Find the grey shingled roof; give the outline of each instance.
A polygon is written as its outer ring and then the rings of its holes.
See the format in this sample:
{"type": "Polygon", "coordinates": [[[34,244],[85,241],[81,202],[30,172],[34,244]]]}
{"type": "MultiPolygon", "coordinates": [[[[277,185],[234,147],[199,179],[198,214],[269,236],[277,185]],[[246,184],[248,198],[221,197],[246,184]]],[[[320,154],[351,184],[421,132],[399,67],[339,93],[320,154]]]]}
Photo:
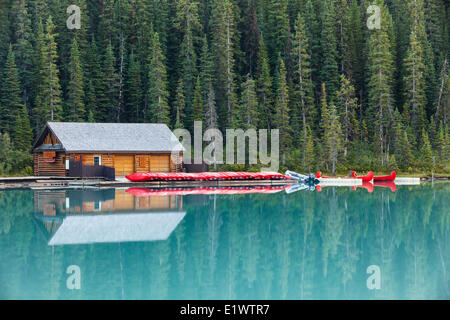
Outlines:
{"type": "Polygon", "coordinates": [[[184,148],[169,128],[165,124],[131,123],[86,123],[64,122],[48,122],[48,126],[54,133],[59,140],[66,151],[90,151],[94,152],[98,151],[119,152],[159,152],[184,151],[184,148]]]}

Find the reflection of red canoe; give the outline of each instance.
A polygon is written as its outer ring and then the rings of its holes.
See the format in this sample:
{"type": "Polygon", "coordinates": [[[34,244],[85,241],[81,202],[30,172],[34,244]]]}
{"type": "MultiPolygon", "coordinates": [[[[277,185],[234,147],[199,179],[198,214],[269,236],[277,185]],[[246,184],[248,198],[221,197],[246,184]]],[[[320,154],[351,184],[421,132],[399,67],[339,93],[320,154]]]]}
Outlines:
{"type": "Polygon", "coordinates": [[[396,178],[396,173],[397,172],[393,171],[392,172],[389,176],[375,177],[372,179],[375,181],[394,181],[396,178]]]}
{"type": "Polygon", "coordinates": [[[357,191],[355,190],[358,188],[365,188],[369,193],[373,193],[374,189],[374,185],[371,182],[363,181],[363,184],[361,186],[353,187],[353,190],[357,191]]]}
{"type": "Polygon", "coordinates": [[[361,179],[364,181],[370,181],[373,179],[373,175],[374,175],[372,171],[369,171],[367,175],[365,176],[358,177],[355,171],[352,172],[352,176],[350,177],[328,177],[322,176],[322,172],[318,171],[316,174],[316,178],[333,179],[361,179]]]}
{"type": "Polygon", "coordinates": [[[215,172],[193,173],[168,173],[146,172],[144,173],[136,173],[126,176],[127,179],[134,182],[157,181],[207,181],[230,180],[289,180],[290,178],[282,174],[270,172],[215,172]]]}
{"type": "Polygon", "coordinates": [[[139,197],[157,196],[178,195],[194,195],[225,194],[243,194],[262,193],[266,194],[277,193],[289,187],[287,186],[268,186],[264,187],[228,187],[218,188],[214,187],[188,188],[170,188],[158,189],[136,188],[130,188],[126,190],[126,192],[139,197]]]}
{"type": "Polygon", "coordinates": [[[395,193],[396,191],[396,184],[392,181],[379,181],[381,182],[376,182],[375,181],[374,186],[381,187],[386,187],[391,189],[391,191],[395,193]]]}
{"type": "Polygon", "coordinates": [[[374,177],[374,173],[371,171],[370,170],[366,176],[360,176],[362,177],[357,176],[357,174],[354,170],[352,173],[352,177],[356,179],[362,179],[364,183],[365,182],[369,182],[372,181],[374,177]]]}

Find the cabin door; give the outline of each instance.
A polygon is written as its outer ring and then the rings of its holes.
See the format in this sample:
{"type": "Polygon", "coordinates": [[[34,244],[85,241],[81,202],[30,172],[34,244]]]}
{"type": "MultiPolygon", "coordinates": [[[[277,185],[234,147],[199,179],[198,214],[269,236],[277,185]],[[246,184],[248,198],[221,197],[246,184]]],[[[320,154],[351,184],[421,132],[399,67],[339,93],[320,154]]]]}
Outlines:
{"type": "Polygon", "coordinates": [[[170,155],[164,154],[166,155],[151,154],[150,157],[150,171],[153,172],[170,172],[170,155]]]}
{"type": "Polygon", "coordinates": [[[120,176],[127,175],[134,173],[134,156],[132,155],[115,155],[115,159],[114,163],[115,171],[116,176],[120,176]]]}

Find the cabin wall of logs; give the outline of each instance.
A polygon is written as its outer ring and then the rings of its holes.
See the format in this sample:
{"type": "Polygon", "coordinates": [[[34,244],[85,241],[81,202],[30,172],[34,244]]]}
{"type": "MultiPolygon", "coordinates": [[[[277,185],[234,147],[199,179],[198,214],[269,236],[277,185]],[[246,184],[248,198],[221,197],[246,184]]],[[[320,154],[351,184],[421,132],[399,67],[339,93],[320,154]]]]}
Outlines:
{"type": "Polygon", "coordinates": [[[68,176],[68,171],[66,168],[66,160],[70,159],[81,162],[85,165],[93,166],[94,165],[101,165],[116,168],[116,176],[127,175],[136,172],[182,172],[182,154],[177,155],[177,159],[173,159],[172,154],[149,153],[151,154],[131,154],[85,153],[43,152],[42,153],[36,152],[34,155],[34,176],[68,176]]]}

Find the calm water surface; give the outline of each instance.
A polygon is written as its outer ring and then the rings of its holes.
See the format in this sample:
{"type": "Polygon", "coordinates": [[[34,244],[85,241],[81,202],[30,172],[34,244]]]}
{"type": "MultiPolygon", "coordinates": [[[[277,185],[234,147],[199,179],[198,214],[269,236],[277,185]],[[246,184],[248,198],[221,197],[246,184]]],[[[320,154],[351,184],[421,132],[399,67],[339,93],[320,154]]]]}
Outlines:
{"type": "Polygon", "coordinates": [[[179,192],[154,193],[147,190],[108,189],[104,190],[20,190],[0,191],[0,299],[446,299],[450,298],[450,214],[449,205],[450,183],[429,184],[416,186],[376,187],[371,193],[365,188],[323,188],[322,192],[303,190],[290,194],[283,191],[265,194],[230,194],[184,195],[179,192]],[[381,283],[380,289],[368,290],[368,266],[379,266],[381,283]],[[80,289],[73,288],[76,279],[80,279],[80,289]]]}

